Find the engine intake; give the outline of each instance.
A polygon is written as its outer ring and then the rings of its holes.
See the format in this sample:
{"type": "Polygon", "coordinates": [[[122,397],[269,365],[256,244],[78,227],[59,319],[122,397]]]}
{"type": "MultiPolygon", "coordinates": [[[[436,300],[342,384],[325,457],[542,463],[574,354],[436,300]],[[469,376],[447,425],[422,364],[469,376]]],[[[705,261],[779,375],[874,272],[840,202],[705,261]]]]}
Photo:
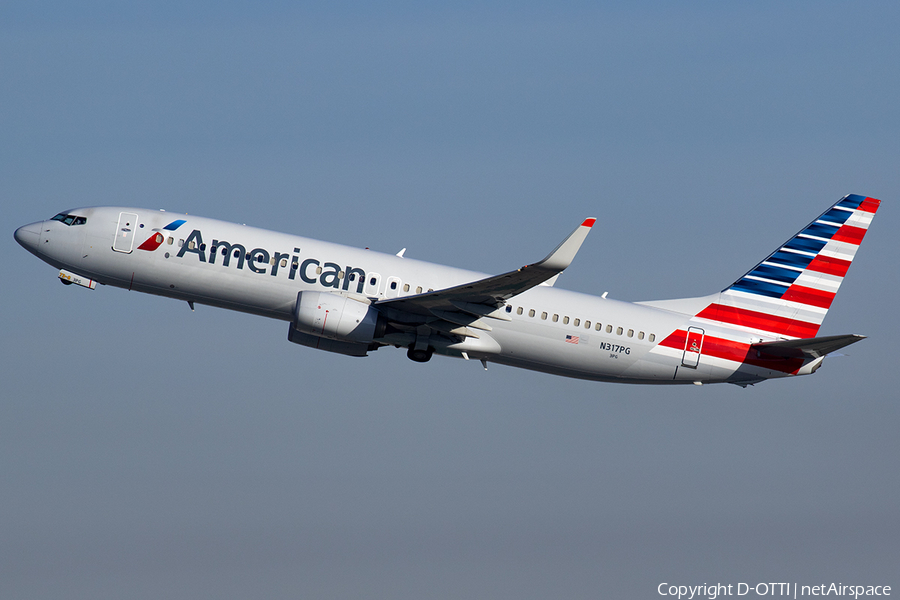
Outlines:
{"type": "Polygon", "coordinates": [[[296,330],[315,336],[333,340],[358,343],[371,343],[378,336],[378,329],[384,330],[385,318],[371,305],[342,295],[325,292],[304,291],[299,293],[294,315],[293,326],[296,330]]]}

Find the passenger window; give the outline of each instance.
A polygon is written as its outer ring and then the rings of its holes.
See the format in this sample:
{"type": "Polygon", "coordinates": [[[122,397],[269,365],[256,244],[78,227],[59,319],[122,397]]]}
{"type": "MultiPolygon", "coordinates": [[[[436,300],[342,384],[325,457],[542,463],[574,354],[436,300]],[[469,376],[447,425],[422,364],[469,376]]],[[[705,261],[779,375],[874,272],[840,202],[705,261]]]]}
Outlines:
{"type": "Polygon", "coordinates": [[[627,332],[627,336],[630,338],[631,336],[632,338],[634,334],[634,330],[633,329],[629,329],[627,332]]]}
{"type": "Polygon", "coordinates": [[[530,317],[534,317],[535,315],[535,311],[534,309],[530,309],[528,315],[530,317]]]}
{"type": "Polygon", "coordinates": [[[640,331],[638,334],[638,338],[639,340],[643,340],[645,335],[643,331],[640,331]]]}
{"type": "Polygon", "coordinates": [[[195,248],[195,241],[192,240],[189,244],[189,248],[190,250],[194,250],[195,248]]]}
{"type": "MultiPolygon", "coordinates": [[[[240,258],[240,250],[235,250],[233,254],[234,258],[240,258]]],[[[223,250],[224,252],[224,247],[223,250]]]]}
{"type": "Polygon", "coordinates": [[[523,313],[523,307],[518,307],[516,313],[517,311],[517,315],[522,315],[523,313]]]}
{"type": "Polygon", "coordinates": [[[546,320],[548,316],[548,313],[546,312],[542,312],[541,317],[542,320],[546,320]]]}
{"type": "Polygon", "coordinates": [[[174,238],[170,236],[167,241],[168,246],[169,245],[173,245],[174,241],[174,238]]]}
{"type": "Polygon", "coordinates": [[[623,331],[623,328],[621,327],[617,327],[616,332],[617,335],[622,335],[623,331]]]}
{"type": "Polygon", "coordinates": [[[390,287],[392,290],[396,290],[397,288],[397,283],[396,281],[392,281],[391,280],[390,287]]]}
{"type": "Polygon", "coordinates": [[[288,267],[287,266],[287,259],[282,258],[280,264],[282,268],[288,267]]]}
{"type": "Polygon", "coordinates": [[[512,311],[512,307],[511,305],[507,305],[506,307],[506,311],[507,313],[511,313],[512,311]]]}
{"type": "Polygon", "coordinates": [[[559,318],[559,316],[558,314],[554,314],[552,318],[553,323],[554,322],[558,322],[559,318]]]}
{"type": "Polygon", "coordinates": [[[323,272],[323,268],[320,266],[318,266],[315,271],[317,275],[319,275],[323,272]]]}
{"type": "Polygon", "coordinates": [[[417,286],[416,290],[416,294],[421,294],[423,289],[421,286],[417,286]]]}
{"type": "MultiPolygon", "coordinates": [[[[369,283],[370,286],[374,286],[377,284],[377,280],[375,277],[371,277],[373,278],[370,278],[369,283]]],[[[320,272],[320,269],[317,269],[317,272],[320,272]]]]}
{"type": "Polygon", "coordinates": [[[602,324],[599,322],[597,322],[595,326],[595,330],[598,331],[600,331],[602,327],[602,324]]]}
{"type": "Polygon", "coordinates": [[[574,326],[577,327],[580,325],[580,319],[576,318],[573,323],[574,326]]]}
{"type": "Polygon", "coordinates": [[[653,333],[649,334],[648,339],[649,342],[654,342],[655,340],[655,334],[651,334],[653,333]]]}
{"type": "Polygon", "coordinates": [[[591,321],[587,320],[584,324],[585,329],[590,329],[591,325],[591,321]]]}
{"type": "Polygon", "coordinates": [[[427,293],[430,293],[434,291],[433,288],[429,288],[427,291],[429,292],[427,293]]]}
{"type": "Polygon", "coordinates": [[[607,325],[606,328],[606,333],[612,333],[613,328],[612,325],[607,325]]]}
{"type": "Polygon", "coordinates": [[[563,321],[564,324],[568,324],[569,322],[569,318],[568,316],[564,316],[563,321]]]}
{"type": "Polygon", "coordinates": [[[338,279],[343,279],[345,275],[345,274],[343,271],[339,271],[338,274],[338,279]]]}
{"type": "Polygon", "coordinates": [[[408,284],[404,284],[403,289],[404,292],[409,292],[410,288],[410,285],[408,284]]]}

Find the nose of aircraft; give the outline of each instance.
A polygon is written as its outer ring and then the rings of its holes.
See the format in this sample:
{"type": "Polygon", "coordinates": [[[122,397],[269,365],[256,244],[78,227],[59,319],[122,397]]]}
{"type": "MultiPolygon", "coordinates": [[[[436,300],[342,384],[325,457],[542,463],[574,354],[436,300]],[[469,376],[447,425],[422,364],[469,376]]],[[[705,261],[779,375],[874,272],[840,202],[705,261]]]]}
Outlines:
{"type": "Polygon", "coordinates": [[[40,234],[42,222],[35,222],[18,228],[14,234],[16,241],[23,247],[31,252],[36,252],[39,247],[40,234]]]}

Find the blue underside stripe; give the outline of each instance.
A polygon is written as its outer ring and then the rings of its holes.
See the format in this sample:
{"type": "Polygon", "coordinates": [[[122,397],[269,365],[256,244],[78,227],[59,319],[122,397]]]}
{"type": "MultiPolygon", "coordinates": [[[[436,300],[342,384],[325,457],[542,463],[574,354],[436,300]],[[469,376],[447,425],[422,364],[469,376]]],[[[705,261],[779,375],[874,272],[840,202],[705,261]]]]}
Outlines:
{"type": "Polygon", "coordinates": [[[828,239],[832,238],[839,228],[835,226],[827,225],[820,223],[813,223],[805,229],[802,233],[828,239]]]}
{"type": "Polygon", "coordinates": [[[812,260],[813,257],[779,250],[779,251],[769,258],[767,261],[799,268],[806,268],[812,260]]]}
{"type": "Polygon", "coordinates": [[[790,284],[794,282],[800,274],[800,272],[775,266],[761,264],[754,269],[749,275],[765,278],[790,284]]]}
{"type": "Polygon", "coordinates": [[[823,220],[843,224],[853,213],[849,212],[845,210],[838,210],[833,208],[820,218],[823,220]]]}
{"type": "Polygon", "coordinates": [[[776,298],[780,298],[786,290],[785,286],[749,279],[745,277],[730,287],[730,289],[740,291],[776,298]]]}
{"type": "Polygon", "coordinates": [[[858,208],[861,203],[865,200],[865,197],[859,195],[851,194],[846,198],[838,203],[837,206],[853,209],[858,208]]]}
{"type": "Polygon", "coordinates": [[[807,252],[818,254],[819,251],[826,245],[826,241],[795,237],[783,247],[785,248],[807,252]]]}

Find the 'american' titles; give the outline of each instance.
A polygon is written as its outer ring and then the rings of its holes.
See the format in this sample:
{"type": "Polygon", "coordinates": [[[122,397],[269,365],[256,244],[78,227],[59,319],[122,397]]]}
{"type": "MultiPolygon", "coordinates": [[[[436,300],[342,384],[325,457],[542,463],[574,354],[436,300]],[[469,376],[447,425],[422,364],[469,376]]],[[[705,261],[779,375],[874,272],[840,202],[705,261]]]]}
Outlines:
{"type": "Polygon", "coordinates": [[[249,270],[258,274],[268,273],[272,276],[278,276],[280,268],[286,270],[288,279],[293,280],[298,276],[304,282],[310,284],[318,283],[325,287],[348,291],[351,282],[356,282],[356,293],[362,294],[367,273],[361,268],[347,266],[343,270],[339,264],[331,262],[321,263],[317,258],[308,258],[300,262],[299,255],[301,249],[294,247],[294,254],[279,252],[271,252],[263,248],[255,248],[248,251],[244,245],[213,239],[207,257],[206,246],[199,230],[194,229],[182,245],[177,255],[180,259],[189,253],[195,253],[201,263],[217,264],[217,256],[221,256],[221,266],[230,267],[232,258],[236,259],[236,268],[243,270],[245,263],[249,270]],[[316,266],[313,276],[309,275],[311,266],[316,266]]]}

